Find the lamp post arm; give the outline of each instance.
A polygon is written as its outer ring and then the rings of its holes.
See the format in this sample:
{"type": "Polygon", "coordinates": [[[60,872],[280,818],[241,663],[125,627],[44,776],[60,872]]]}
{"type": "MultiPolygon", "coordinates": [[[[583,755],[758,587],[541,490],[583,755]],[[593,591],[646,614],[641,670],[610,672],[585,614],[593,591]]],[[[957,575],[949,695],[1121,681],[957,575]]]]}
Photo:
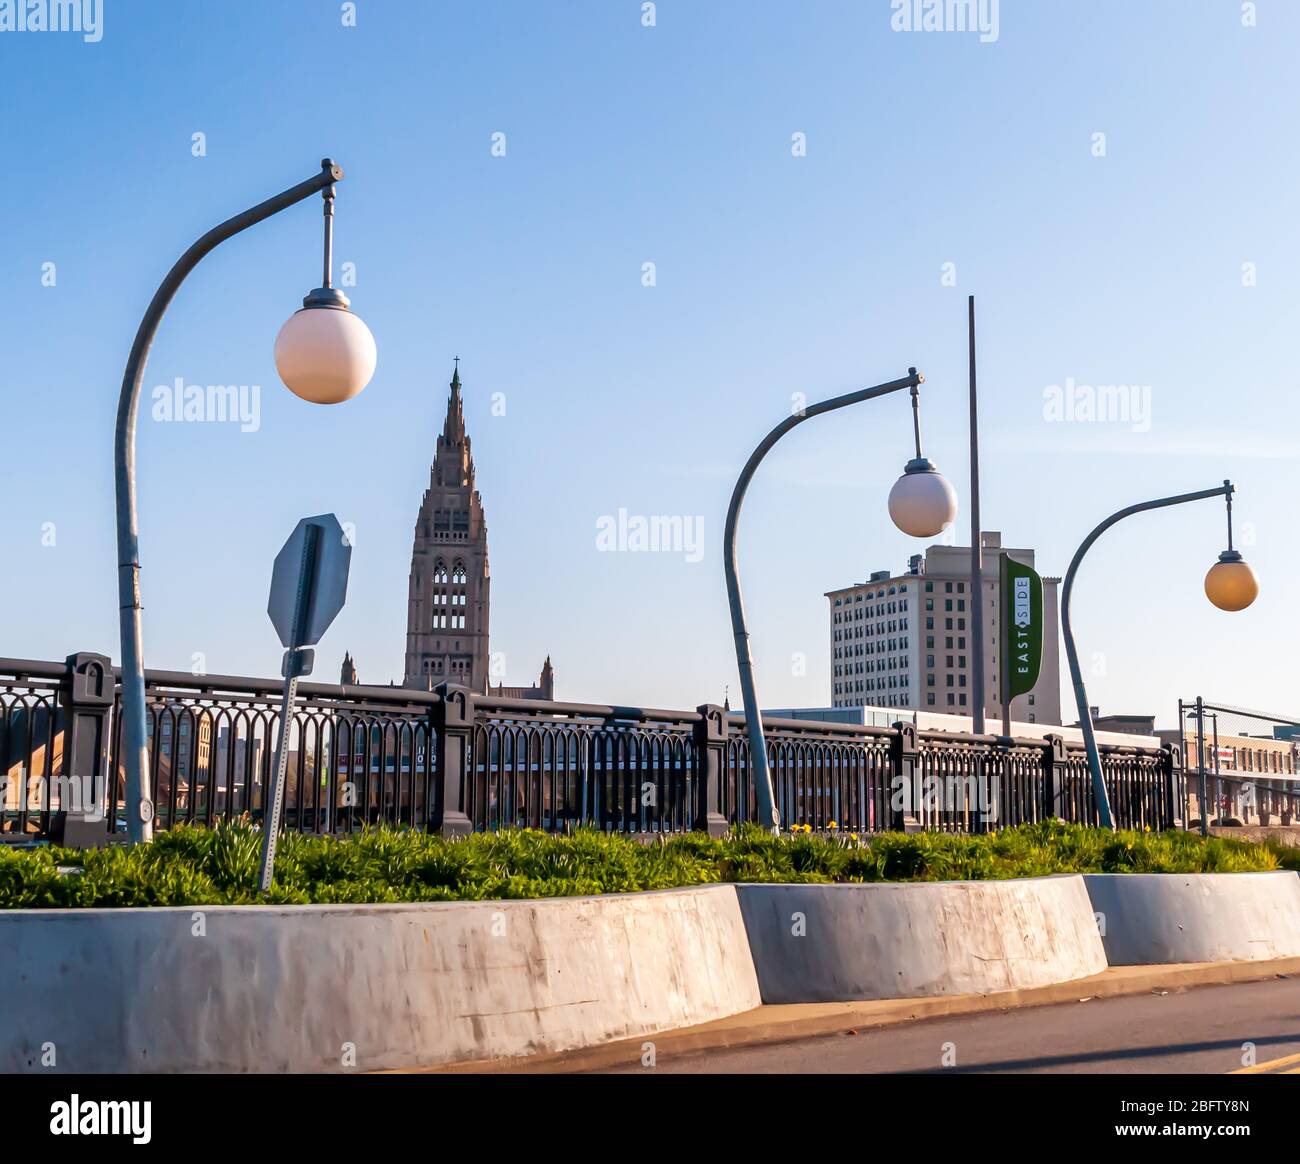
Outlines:
{"type": "Polygon", "coordinates": [[[747,489],[759,464],[779,439],[799,424],[812,417],[907,388],[915,389],[925,378],[913,368],[906,377],[849,393],[812,405],[786,418],[767,435],[748,459],[735,485],[728,509],[724,533],[724,571],[745,715],[751,769],[760,824],[775,831],[779,829],[779,818],[776,809],[756,689],[737,560],[737,523],[747,489]]]}
{"type": "Polygon", "coordinates": [[[1114,829],[1114,825],[1107,791],[1105,787],[1093,723],[1071,623],[1071,601],[1074,581],[1079,565],[1087,552],[1103,533],[1121,520],[1138,513],[1220,496],[1230,498],[1234,488],[1229,481],[1218,487],[1135,504],[1113,514],[1098,525],[1082,542],[1073,557],[1065,576],[1061,602],[1061,623],[1066,652],[1101,827],[1114,829]]]}
{"type": "Polygon", "coordinates": [[[152,839],[152,821],[148,742],[144,681],[135,467],[135,437],[140,391],[148,356],[162,318],[183,281],[206,255],[227,239],[318,192],[330,188],[344,176],[341,168],[326,158],[318,174],[229,219],[202,235],[175,263],[155,293],[137,331],[124,372],[118,406],[115,435],[115,488],[122,678],[123,757],[126,776],[126,820],[129,839],[132,843],[152,839]]]}

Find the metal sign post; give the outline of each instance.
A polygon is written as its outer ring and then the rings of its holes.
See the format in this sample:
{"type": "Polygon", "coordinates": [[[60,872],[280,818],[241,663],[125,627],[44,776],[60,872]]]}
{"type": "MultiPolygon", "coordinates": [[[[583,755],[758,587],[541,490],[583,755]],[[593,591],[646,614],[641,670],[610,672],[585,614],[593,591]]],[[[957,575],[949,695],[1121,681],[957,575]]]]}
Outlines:
{"type": "Polygon", "coordinates": [[[282,670],[285,681],[279,719],[279,731],[274,768],[264,802],[263,839],[259,891],[268,892],[272,882],[275,852],[281,820],[293,714],[299,677],[312,673],[314,646],[345,604],[351,547],[336,516],[329,514],[301,520],[275,559],[267,611],[286,650],[282,670]]]}

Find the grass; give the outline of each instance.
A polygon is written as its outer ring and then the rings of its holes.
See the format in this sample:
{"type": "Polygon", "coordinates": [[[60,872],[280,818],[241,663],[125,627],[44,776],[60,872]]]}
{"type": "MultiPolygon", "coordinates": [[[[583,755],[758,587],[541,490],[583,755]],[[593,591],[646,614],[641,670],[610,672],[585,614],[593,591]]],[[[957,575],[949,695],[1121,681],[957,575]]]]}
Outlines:
{"type": "Polygon", "coordinates": [[[1074,872],[1233,872],[1300,868],[1300,849],[1185,833],[1108,832],[1053,821],[984,835],[886,834],[862,839],[801,834],[776,839],[749,825],[725,840],[694,833],[651,845],[586,829],[566,837],[519,829],[451,841],[419,832],[378,829],[348,838],[285,836],[278,846],[274,888],[264,899],[255,891],[262,834],[246,824],[221,824],[214,828],[182,827],[160,833],[150,845],[81,851],[51,847],[0,851],[0,909],[275,903],[413,902],[551,897],[651,890],[723,882],[859,882],[994,879],[1074,872]]]}

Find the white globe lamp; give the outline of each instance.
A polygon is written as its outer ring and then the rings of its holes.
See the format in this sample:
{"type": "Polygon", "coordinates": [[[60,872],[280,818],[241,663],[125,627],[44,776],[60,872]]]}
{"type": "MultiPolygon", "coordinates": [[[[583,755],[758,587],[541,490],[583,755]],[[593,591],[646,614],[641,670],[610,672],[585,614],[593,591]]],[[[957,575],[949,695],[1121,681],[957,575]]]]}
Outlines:
{"type": "Polygon", "coordinates": [[[888,507],[891,519],[900,530],[912,537],[922,538],[937,536],[955,520],[957,512],[957,497],[953,487],[928,458],[919,457],[908,462],[902,475],[891,489],[888,500],[888,507]]]}
{"type": "Polygon", "coordinates": [[[375,341],[367,325],[351,311],[348,298],[335,288],[318,288],[304,299],[304,306],[286,321],[275,341],[274,356],[277,370],[284,384],[298,397],[316,404],[337,404],[355,397],[366,387],[374,373],[377,357],[375,341]]]}

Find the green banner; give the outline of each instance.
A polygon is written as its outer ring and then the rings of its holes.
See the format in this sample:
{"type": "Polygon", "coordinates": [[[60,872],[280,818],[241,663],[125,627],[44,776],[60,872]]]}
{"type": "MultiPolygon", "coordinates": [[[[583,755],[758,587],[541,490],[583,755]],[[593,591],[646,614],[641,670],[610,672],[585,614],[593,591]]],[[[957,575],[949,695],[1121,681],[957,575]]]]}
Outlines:
{"type": "Polygon", "coordinates": [[[1013,560],[1005,552],[1001,556],[1001,587],[1003,678],[1007,701],[1032,690],[1038,679],[1041,666],[1044,633],[1043,590],[1041,578],[1033,568],[1013,560]]]}

